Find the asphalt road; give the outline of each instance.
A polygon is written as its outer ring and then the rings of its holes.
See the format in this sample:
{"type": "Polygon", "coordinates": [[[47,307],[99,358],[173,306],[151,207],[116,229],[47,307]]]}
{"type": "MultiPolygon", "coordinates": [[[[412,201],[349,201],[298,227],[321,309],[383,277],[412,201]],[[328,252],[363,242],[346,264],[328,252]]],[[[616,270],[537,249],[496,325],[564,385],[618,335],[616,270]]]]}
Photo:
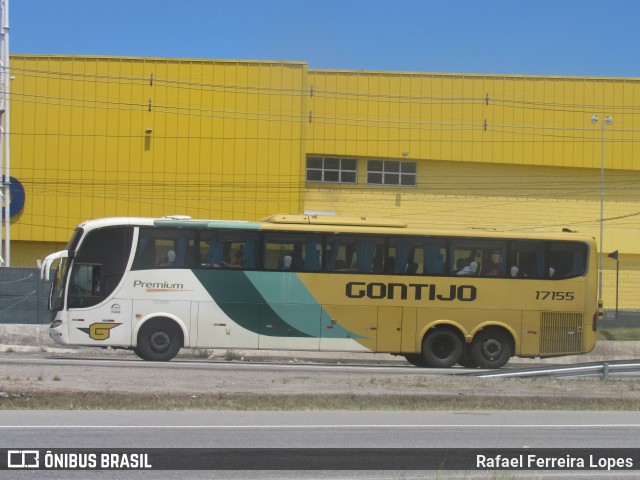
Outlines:
{"type": "MultiPolygon", "coordinates": [[[[74,411],[0,411],[0,448],[63,449],[93,448],[97,449],[129,448],[135,451],[146,448],[234,448],[285,449],[300,448],[451,448],[555,448],[563,450],[569,448],[623,448],[640,444],[640,413],[622,412],[543,412],[522,411],[426,412],[221,412],[199,411],[161,412],[138,411],[134,412],[110,411],[88,412],[74,411]]],[[[431,478],[447,479],[462,478],[567,478],[568,472],[536,471],[522,471],[507,477],[489,476],[489,472],[428,471],[251,471],[165,471],[131,472],[98,471],[90,472],[54,471],[26,472],[2,472],[2,478],[216,478],[225,479],[248,478],[274,479],[313,478],[331,479],[354,478],[392,479],[431,478]]],[[[570,478],[637,478],[635,472],[574,472],[570,478]]]]}
{"type": "Polygon", "coordinates": [[[488,411],[452,412],[367,412],[323,411],[295,412],[174,411],[0,411],[0,448],[11,448],[20,445],[42,448],[172,448],[176,446],[187,448],[290,448],[300,446],[311,448],[489,448],[622,448],[640,444],[640,412],[488,411]]]}

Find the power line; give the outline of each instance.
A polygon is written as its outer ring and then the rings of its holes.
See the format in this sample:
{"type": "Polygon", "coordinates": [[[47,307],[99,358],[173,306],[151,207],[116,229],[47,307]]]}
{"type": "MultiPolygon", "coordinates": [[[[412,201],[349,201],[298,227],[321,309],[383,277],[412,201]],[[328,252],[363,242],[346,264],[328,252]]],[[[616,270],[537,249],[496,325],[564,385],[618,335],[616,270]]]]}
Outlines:
{"type": "MultiPolygon", "coordinates": [[[[230,85],[222,83],[212,83],[176,80],[158,77],[151,73],[147,77],[131,76],[132,77],[32,69],[22,68],[13,66],[9,69],[15,73],[21,73],[25,76],[40,78],[58,77],[75,81],[85,81],[92,79],[97,82],[123,84],[130,84],[153,87],[164,85],[168,88],[177,88],[200,91],[208,88],[212,91],[241,90],[247,92],[283,95],[287,96],[296,95],[307,95],[311,98],[344,99],[352,99],[378,102],[382,100],[396,101],[400,103],[419,104],[424,101],[428,104],[448,105],[463,104],[479,104],[489,107],[493,107],[495,103],[500,104],[507,108],[519,108],[527,110],[531,109],[556,112],[577,113],[606,110],[611,114],[640,113],[640,105],[626,105],[585,103],[585,104],[536,101],[532,100],[481,96],[475,97],[432,95],[427,96],[328,90],[317,89],[312,86],[299,88],[246,85],[230,85]]],[[[627,82],[633,83],[638,82],[630,78],[627,82]]],[[[603,83],[598,78],[597,83],[603,83]]]]}

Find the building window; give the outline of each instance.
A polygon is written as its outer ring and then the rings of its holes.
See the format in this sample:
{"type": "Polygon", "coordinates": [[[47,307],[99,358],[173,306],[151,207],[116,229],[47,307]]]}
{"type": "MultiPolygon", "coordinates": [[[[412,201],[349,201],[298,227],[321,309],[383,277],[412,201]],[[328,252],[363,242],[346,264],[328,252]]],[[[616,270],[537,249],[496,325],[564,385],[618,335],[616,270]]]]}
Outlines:
{"type": "Polygon", "coordinates": [[[416,186],[416,162],[406,161],[380,160],[368,160],[367,167],[367,184],[402,186],[416,186]]]}
{"type": "Polygon", "coordinates": [[[309,156],[307,158],[307,182],[352,183],[357,183],[357,160],[352,158],[309,156]]]}

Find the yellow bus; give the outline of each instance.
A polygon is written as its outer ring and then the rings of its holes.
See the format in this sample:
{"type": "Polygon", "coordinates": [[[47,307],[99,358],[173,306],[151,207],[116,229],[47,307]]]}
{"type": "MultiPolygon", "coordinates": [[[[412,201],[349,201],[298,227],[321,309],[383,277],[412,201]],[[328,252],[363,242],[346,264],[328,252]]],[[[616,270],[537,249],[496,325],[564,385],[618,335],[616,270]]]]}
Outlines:
{"type": "Polygon", "coordinates": [[[125,348],[150,361],[170,361],[181,348],[248,349],[381,352],[404,356],[414,366],[447,368],[458,364],[466,367],[501,368],[512,357],[545,357],[587,353],[595,347],[597,299],[597,257],[594,239],[568,231],[528,234],[473,230],[441,230],[411,227],[397,220],[323,215],[274,215],[259,222],[196,220],[180,216],[157,218],[110,218],[87,221],[77,226],[66,250],[49,255],[42,264],[43,279],[55,268],[48,308],[57,312],[49,334],[57,344],[125,348]]]}

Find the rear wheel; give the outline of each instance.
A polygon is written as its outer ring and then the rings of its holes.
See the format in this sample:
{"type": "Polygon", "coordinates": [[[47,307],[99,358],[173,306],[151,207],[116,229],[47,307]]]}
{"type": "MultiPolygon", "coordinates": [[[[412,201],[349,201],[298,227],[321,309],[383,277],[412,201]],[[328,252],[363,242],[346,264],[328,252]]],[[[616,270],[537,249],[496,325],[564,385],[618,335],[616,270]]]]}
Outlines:
{"type": "Polygon", "coordinates": [[[146,360],[153,361],[168,361],[176,356],[182,345],[182,338],[178,327],[174,322],[167,320],[162,321],[154,321],[143,326],[138,336],[138,344],[134,351],[137,355],[146,360]]]}
{"type": "Polygon", "coordinates": [[[465,345],[463,354],[461,358],[458,363],[460,366],[467,368],[477,368],[478,364],[472,356],[471,351],[470,345],[465,345]]]}
{"type": "Polygon", "coordinates": [[[492,369],[498,369],[505,365],[509,360],[513,354],[513,349],[511,337],[502,330],[494,329],[487,329],[479,332],[474,339],[471,348],[471,353],[473,358],[481,368],[492,369]]]}
{"type": "Polygon", "coordinates": [[[437,368],[447,368],[456,364],[462,356],[464,348],[463,342],[460,336],[451,330],[442,328],[436,328],[426,335],[423,341],[423,356],[428,367],[437,368]]]}

